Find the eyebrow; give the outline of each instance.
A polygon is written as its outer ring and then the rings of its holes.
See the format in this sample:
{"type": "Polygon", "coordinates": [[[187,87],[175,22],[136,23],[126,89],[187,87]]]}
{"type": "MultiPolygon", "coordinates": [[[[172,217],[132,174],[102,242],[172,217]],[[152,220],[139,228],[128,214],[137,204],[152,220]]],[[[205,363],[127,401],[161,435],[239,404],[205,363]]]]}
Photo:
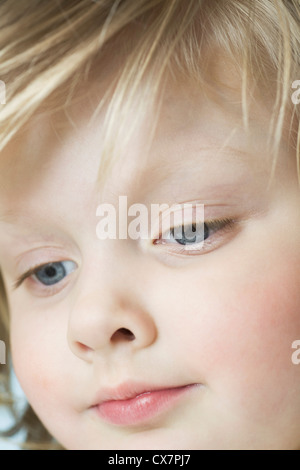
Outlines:
{"type": "MultiPolygon", "coordinates": [[[[192,173],[193,181],[197,175],[197,171],[194,166],[192,169],[188,164],[193,160],[197,164],[214,161],[217,164],[219,160],[223,162],[226,161],[238,162],[240,167],[248,167],[247,163],[253,156],[249,152],[226,145],[222,147],[218,146],[208,146],[199,148],[188,153],[187,158],[180,159],[176,158],[175,162],[170,158],[162,158],[159,163],[149,167],[146,161],[146,166],[140,177],[147,177],[147,173],[151,171],[153,176],[149,188],[150,189],[169,180],[171,181],[174,176],[179,176],[187,173],[192,173]],[[211,152],[216,152],[213,156],[211,152]]],[[[0,228],[2,223],[11,227],[18,226],[30,227],[30,233],[34,230],[38,231],[38,238],[50,239],[57,238],[57,234],[53,237],[50,232],[54,230],[53,221],[49,225],[49,220],[39,216],[34,217],[30,214],[26,214],[22,213],[21,215],[10,209],[0,215],[0,228]]],[[[212,185],[212,189],[223,190],[231,189],[232,183],[227,184],[222,181],[222,184],[212,185]]],[[[148,185],[143,186],[148,190],[148,185]]]]}
{"type": "MultiPolygon", "coordinates": [[[[14,225],[22,224],[26,225],[26,222],[31,225],[34,225],[35,220],[32,216],[25,214],[24,216],[24,213],[21,215],[12,210],[9,210],[0,215],[0,224],[3,223],[13,226],[14,225]]],[[[40,227],[41,222],[47,222],[42,220],[40,220],[39,225],[40,227]]]]}
{"type": "MultiPolygon", "coordinates": [[[[199,163],[208,161],[213,162],[211,161],[218,162],[219,160],[226,161],[230,161],[239,163],[244,166],[251,160],[253,159],[253,155],[247,151],[236,148],[230,146],[224,145],[223,147],[217,146],[211,146],[195,148],[194,147],[191,151],[188,147],[187,152],[189,153],[183,157],[185,158],[176,159],[176,163],[184,165],[187,160],[191,160],[199,162],[199,163]]],[[[161,165],[161,161],[159,166],[167,168],[174,165],[174,162],[170,159],[164,159],[161,165]]]]}
{"type": "MultiPolygon", "coordinates": [[[[188,150],[184,158],[179,158],[180,151],[177,158],[173,160],[162,155],[158,163],[154,162],[145,168],[145,174],[140,173],[140,182],[145,178],[145,182],[144,189],[149,192],[160,184],[164,184],[169,181],[172,182],[177,177],[190,177],[190,182],[194,181],[199,176],[199,172],[204,173],[200,167],[203,163],[203,170],[206,171],[206,165],[212,164],[217,165],[222,165],[222,170],[227,164],[235,165],[242,170],[249,170],[249,164],[253,159],[253,155],[247,151],[228,146],[221,147],[219,146],[209,146],[199,148],[188,150]],[[147,173],[151,172],[151,182],[147,181],[147,173]],[[191,162],[195,163],[191,167],[191,162]]],[[[227,187],[233,184],[232,180],[228,185],[223,180],[222,185],[213,183],[211,180],[208,185],[219,190],[220,186],[227,187]]],[[[205,184],[205,191],[209,190],[205,184]]]]}
{"type": "MultiPolygon", "coordinates": [[[[17,228],[21,227],[25,229],[25,235],[32,238],[31,242],[33,243],[37,240],[52,241],[60,239],[67,239],[65,234],[63,237],[61,229],[59,229],[56,222],[51,220],[51,222],[43,217],[40,218],[38,215],[33,217],[32,215],[22,213],[21,215],[11,210],[10,210],[0,215],[0,229],[3,223],[4,228],[10,227],[14,230],[17,228]],[[57,232],[53,232],[57,230],[57,232]]],[[[24,236],[23,231],[21,234],[17,234],[20,238],[24,236]]]]}

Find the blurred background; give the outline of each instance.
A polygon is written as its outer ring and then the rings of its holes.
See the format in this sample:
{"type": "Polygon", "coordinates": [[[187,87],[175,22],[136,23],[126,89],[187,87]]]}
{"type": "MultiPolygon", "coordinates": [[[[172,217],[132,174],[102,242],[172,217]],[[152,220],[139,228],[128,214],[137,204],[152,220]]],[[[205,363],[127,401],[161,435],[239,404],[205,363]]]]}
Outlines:
{"type": "MultiPolygon", "coordinates": [[[[20,450],[20,444],[24,438],[24,433],[21,432],[16,435],[12,437],[5,439],[0,437],[0,450],[20,450]]],[[[15,395],[18,408],[21,412],[25,408],[26,404],[26,400],[25,396],[17,379],[13,373],[12,378],[12,387],[14,395],[15,395]]],[[[4,430],[11,426],[14,422],[13,418],[7,410],[0,406],[0,431],[4,430]]]]}

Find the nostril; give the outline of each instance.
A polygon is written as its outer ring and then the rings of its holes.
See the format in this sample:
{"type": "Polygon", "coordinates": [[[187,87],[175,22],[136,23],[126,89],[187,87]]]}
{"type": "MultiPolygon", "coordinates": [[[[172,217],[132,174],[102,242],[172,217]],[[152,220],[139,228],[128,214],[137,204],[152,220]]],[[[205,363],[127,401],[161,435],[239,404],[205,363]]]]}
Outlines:
{"type": "Polygon", "coordinates": [[[112,335],[111,340],[112,342],[125,341],[131,341],[135,340],[135,335],[128,329],[124,328],[120,328],[112,335]]]}

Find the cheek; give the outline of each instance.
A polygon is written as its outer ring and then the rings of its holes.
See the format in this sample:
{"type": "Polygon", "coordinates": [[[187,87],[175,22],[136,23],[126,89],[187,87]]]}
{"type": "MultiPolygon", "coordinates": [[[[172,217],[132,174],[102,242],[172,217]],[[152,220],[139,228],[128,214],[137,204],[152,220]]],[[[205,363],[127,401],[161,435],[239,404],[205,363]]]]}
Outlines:
{"type": "Polygon", "coordinates": [[[57,431],[60,425],[57,421],[57,416],[67,416],[72,407],[69,401],[72,382],[70,375],[70,361],[66,347],[64,321],[58,320],[64,316],[51,314],[51,322],[47,314],[34,312],[27,315],[25,322],[13,307],[11,318],[11,342],[13,363],[15,372],[29,402],[37,414],[48,429],[57,431]]]}
{"type": "Polygon", "coordinates": [[[17,377],[31,406],[50,434],[63,444],[78,439],[71,433],[80,426],[78,408],[80,402],[80,390],[76,397],[76,391],[80,388],[76,380],[77,374],[73,371],[77,371],[84,384],[85,375],[78,369],[78,365],[68,349],[66,338],[66,328],[64,324],[62,312],[56,312],[57,316],[52,315],[52,321],[44,315],[41,322],[31,321],[26,321],[22,327],[22,322],[18,322],[18,327],[12,328],[11,338],[13,362],[17,377]]]}
{"type": "Polygon", "coordinates": [[[259,365],[262,369],[267,366],[270,374],[285,374],[295,369],[291,361],[292,349],[292,342],[300,335],[300,293],[298,283],[300,272],[296,259],[288,263],[284,255],[274,260],[273,268],[261,271],[260,275],[256,274],[252,282],[241,283],[236,291],[235,301],[231,305],[230,310],[235,313],[232,318],[233,322],[238,326],[238,333],[237,340],[246,345],[242,350],[244,354],[253,365],[259,365]]]}
{"type": "Polygon", "coordinates": [[[298,284],[300,277],[300,261],[292,258],[289,264],[285,255],[275,257],[270,255],[271,267],[267,268],[254,260],[243,267],[235,265],[227,276],[215,274],[210,280],[202,280],[197,289],[194,281],[192,288],[186,289],[184,311],[177,334],[185,347],[181,348],[186,362],[200,380],[204,380],[210,390],[218,395],[218,400],[228,407],[233,407],[249,417],[255,416],[261,418],[275,411],[292,409],[296,403],[300,413],[300,368],[292,363],[292,342],[300,338],[300,292],[298,284]]]}
{"type": "Polygon", "coordinates": [[[300,336],[300,296],[298,286],[290,284],[290,279],[295,279],[293,270],[268,273],[266,278],[262,277],[252,284],[238,286],[232,300],[224,301],[224,313],[228,315],[228,319],[221,320],[220,326],[223,330],[222,366],[226,369],[226,364],[234,364],[234,369],[240,376],[247,377],[246,385],[251,383],[263,391],[263,384],[272,383],[280,383],[280,389],[284,389],[284,383],[287,378],[297,372],[291,360],[293,341],[300,336]]]}
{"type": "Polygon", "coordinates": [[[12,327],[11,335],[12,355],[15,372],[26,395],[30,402],[34,403],[41,397],[47,394],[51,399],[55,393],[59,383],[55,378],[57,377],[57,370],[52,363],[55,361],[55,352],[48,339],[42,331],[35,326],[22,328],[21,323],[18,328],[12,327]]]}

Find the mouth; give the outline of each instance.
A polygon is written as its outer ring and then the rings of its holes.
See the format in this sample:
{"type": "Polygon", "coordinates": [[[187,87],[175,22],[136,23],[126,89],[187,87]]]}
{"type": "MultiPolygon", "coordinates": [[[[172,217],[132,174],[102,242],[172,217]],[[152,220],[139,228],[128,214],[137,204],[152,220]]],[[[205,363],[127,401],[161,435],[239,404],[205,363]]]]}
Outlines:
{"type": "Polygon", "coordinates": [[[201,384],[191,384],[174,387],[150,389],[152,387],[139,387],[141,391],[137,391],[137,387],[124,384],[110,392],[104,393],[106,397],[91,407],[99,417],[107,423],[119,426],[132,426],[142,424],[172,409],[182,400],[197,387],[201,386],[201,384]]]}

